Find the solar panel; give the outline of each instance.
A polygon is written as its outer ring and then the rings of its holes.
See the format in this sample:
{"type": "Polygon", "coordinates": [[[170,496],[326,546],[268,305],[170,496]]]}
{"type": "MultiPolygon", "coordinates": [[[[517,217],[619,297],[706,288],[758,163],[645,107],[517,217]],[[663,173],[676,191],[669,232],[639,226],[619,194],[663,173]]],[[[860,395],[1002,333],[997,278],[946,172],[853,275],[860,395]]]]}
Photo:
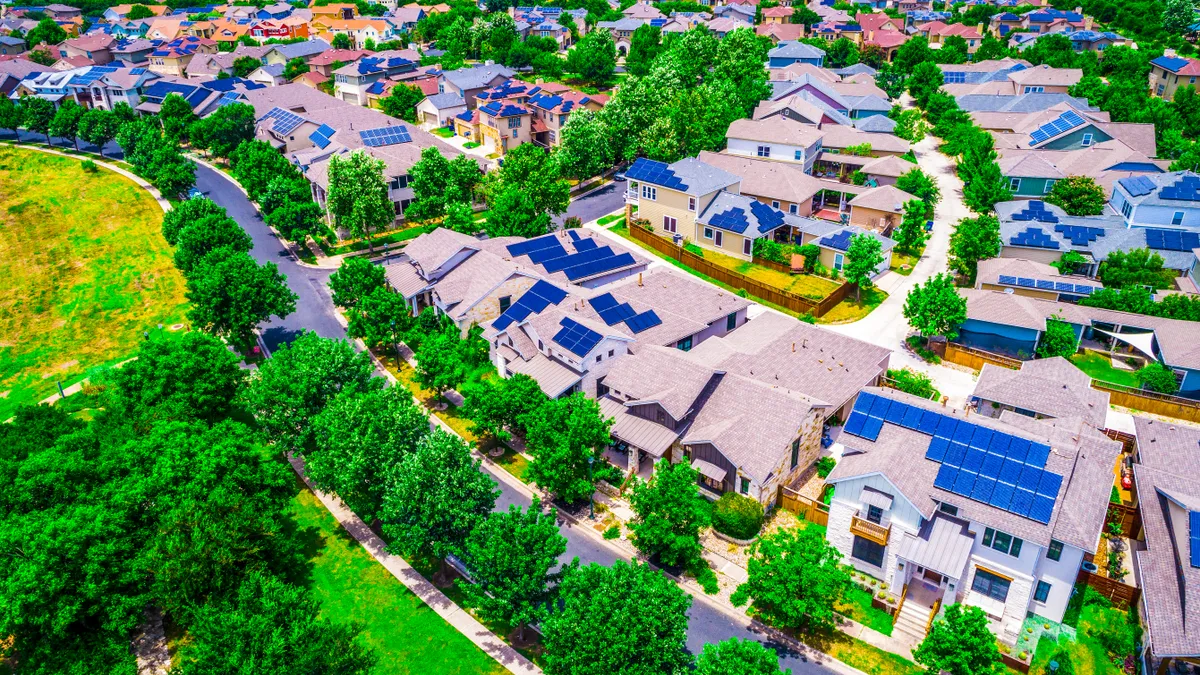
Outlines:
{"type": "Polygon", "coordinates": [[[956,466],[962,466],[966,457],[967,447],[963,444],[951,441],[943,461],[956,466]]]}
{"type": "Polygon", "coordinates": [[[1007,455],[1008,448],[1012,438],[1010,435],[1002,433],[994,433],[988,447],[989,453],[1003,457],[1007,455]]]}
{"type": "Polygon", "coordinates": [[[949,441],[943,437],[933,437],[927,451],[926,458],[936,462],[943,462],[946,454],[949,448],[949,441]]]}
{"type": "Polygon", "coordinates": [[[631,253],[622,253],[622,254],[587,263],[574,267],[568,268],[564,271],[570,281],[575,281],[609,271],[632,265],[636,262],[631,253]]]}
{"type": "MultiPolygon", "coordinates": [[[[587,251],[555,257],[541,263],[547,273],[553,273],[590,262],[613,256],[611,247],[605,246],[587,251]]],[[[545,249],[549,252],[554,249],[545,249]]]]}
{"type": "Polygon", "coordinates": [[[1017,282],[1019,286],[1032,288],[1036,287],[1036,280],[1031,278],[1025,278],[1021,277],[1023,278],[1018,278],[1017,282]]]}
{"type": "Polygon", "coordinates": [[[531,262],[538,264],[543,264],[553,259],[567,256],[567,252],[556,239],[552,246],[547,247],[532,251],[527,254],[531,262]]]}
{"type": "Polygon", "coordinates": [[[871,441],[875,441],[882,429],[883,424],[883,420],[878,418],[869,417],[864,426],[861,436],[871,441]]]}
{"type": "Polygon", "coordinates": [[[551,234],[536,238],[523,241],[508,245],[506,249],[510,255],[515,256],[525,255],[532,251],[555,246],[561,246],[558,241],[555,235],[551,234]]]}
{"type": "Polygon", "coordinates": [[[902,421],[904,416],[907,412],[909,407],[907,404],[897,400],[892,400],[887,412],[884,417],[885,421],[889,423],[899,425],[902,421]]]}
{"type": "Polygon", "coordinates": [[[999,275],[998,283],[1002,284],[1011,285],[1017,285],[1017,277],[1009,275],[999,275]]]}
{"type": "Polygon", "coordinates": [[[335,133],[335,129],[326,124],[323,124],[309,136],[310,140],[321,149],[325,148],[330,144],[332,135],[335,133]]]}
{"type": "Polygon", "coordinates": [[[1024,467],[1020,461],[1009,458],[1006,458],[1003,464],[999,475],[999,479],[1007,483],[1015,485],[1019,480],[1024,467]]]}
{"type": "Polygon", "coordinates": [[[598,245],[594,239],[588,238],[575,242],[575,248],[577,252],[579,252],[596,249],[598,245]]]}
{"type": "Polygon", "coordinates": [[[1020,488],[1027,490],[1031,492],[1035,491],[1040,483],[1043,470],[1034,466],[1027,464],[1023,466],[1021,474],[1016,484],[1020,488]]]}
{"type": "Polygon", "coordinates": [[[970,495],[970,498],[983,503],[988,503],[995,486],[998,483],[994,480],[983,475],[979,475],[976,480],[970,495]]]}
{"type": "Polygon", "coordinates": [[[993,430],[980,426],[976,427],[969,446],[980,450],[986,452],[990,444],[990,440],[994,433],[993,430]]]}
{"type": "Polygon", "coordinates": [[[273,119],[272,127],[278,134],[289,134],[305,120],[302,117],[282,108],[276,107],[268,111],[263,117],[263,119],[273,119]]]}
{"type": "Polygon", "coordinates": [[[938,424],[942,418],[940,414],[930,411],[923,411],[920,423],[917,430],[924,434],[933,435],[937,428],[938,424]]]}
{"type": "Polygon", "coordinates": [[[992,477],[999,477],[1005,459],[999,455],[989,453],[984,458],[983,464],[980,470],[980,474],[992,477]]]}
{"type": "Polygon", "coordinates": [[[973,448],[968,447],[965,453],[961,468],[978,473],[982,467],[984,459],[987,455],[983,451],[973,448]]]}
{"type": "Polygon", "coordinates": [[[543,280],[539,280],[511,306],[494,321],[492,325],[497,330],[503,330],[513,323],[522,321],[531,314],[539,313],[552,304],[556,305],[566,298],[566,292],[543,280]]]}
{"type": "Polygon", "coordinates": [[[1148,248],[1159,250],[1188,251],[1200,247],[1200,233],[1188,232],[1177,230],[1145,229],[1145,235],[1148,248]]]}
{"type": "Polygon", "coordinates": [[[623,303],[604,310],[597,310],[602,319],[608,325],[614,325],[632,318],[636,315],[636,311],[627,303],[623,303]]]}
{"type": "Polygon", "coordinates": [[[905,428],[914,430],[918,429],[919,424],[922,418],[923,411],[919,408],[915,406],[909,406],[909,407],[902,420],[902,424],[905,428]]]}
{"type": "Polygon", "coordinates": [[[1036,494],[1053,499],[1058,493],[1063,480],[1062,476],[1049,471],[1042,471],[1038,487],[1035,491],[1036,494]]]}
{"type": "Polygon", "coordinates": [[[384,147],[398,144],[411,142],[411,137],[407,129],[399,125],[361,131],[360,130],[359,135],[364,145],[368,147],[384,147]]]}
{"type": "Polygon", "coordinates": [[[1008,510],[1015,490],[1013,485],[998,481],[995,486],[989,502],[993,507],[1008,510]]]}
{"type": "Polygon", "coordinates": [[[935,437],[943,437],[948,439],[952,437],[957,426],[957,420],[949,416],[942,416],[939,422],[935,433],[935,437]]]}
{"type": "Polygon", "coordinates": [[[1007,457],[1018,462],[1024,462],[1029,453],[1031,442],[1026,439],[1017,437],[1013,437],[1009,447],[1007,457]]]}
{"type": "Polygon", "coordinates": [[[605,293],[592,298],[589,302],[593,309],[599,312],[605,311],[616,307],[618,304],[617,300],[609,293],[605,293]]]}
{"type": "Polygon", "coordinates": [[[653,310],[648,310],[630,318],[625,322],[629,329],[636,334],[653,327],[662,324],[661,320],[653,310]]]}
{"type": "Polygon", "coordinates": [[[1018,487],[1014,492],[1012,500],[1008,510],[1019,515],[1026,516],[1032,504],[1034,497],[1033,493],[1018,487]]]}
{"type": "Polygon", "coordinates": [[[1084,285],[1075,285],[1075,292],[1079,294],[1086,295],[1091,295],[1094,289],[1090,286],[1084,285]]]}
{"type": "Polygon", "coordinates": [[[954,486],[952,491],[958,494],[969,497],[978,475],[965,469],[961,469],[958,474],[955,480],[954,486]]]}
{"type": "Polygon", "coordinates": [[[1044,467],[1050,453],[1050,446],[1043,443],[1031,443],[1028,454],[1024,461],[1028,464],[1044,467]]]}
{"type": "Polygon", "coordinates": [[[1053,511],[1054,499],[1039,495],[1035,495],[1028,513],[1028,518],[1044,523],[1048,523],[1052,515],[1053,511]]]}
{"type": "Polygon", "coordinates": [[[952,491],[959,470],[949,465],[943,464],[939,469],[938,473],[934,481],[934,486],[940,489],[952,491]]]}
{"type": "Polygon", "coordinates": [[[1118,180],[1118,183],[1128,191],[1131,196],[1138,197],[1148,194],[1154,191],[1157,186],[1153,181],[1144,176],[1136,176],[1118,180]]]}
{"type": "Polygon", "coordinates": [[[570,318],[563,317],[560,321],[561,328],[551,340],[580,357],[586,356],[604,337],[570,318]]]}
{"type": "Polygon", "coordinates": [[[1200,567],[1200,511],[1189,511],[1189,528],[1190,550],[1190,561],[1192,567],[1200,567]]]}
{"type": "Polygon", "coordinates": [[[1036,280],[1036,287],[1041,290],[1054,290],[1054,282],[1047,280],[1042,280],[1038,279],[1040,280],[1036,280]]]}
{"type": "Polygon", "coordinates": [[[852,232],[848,230],[842,230],[834,234],[826,237],[820,240],[820,245],[844,251],[849,249],[850,240],[852,237],[852,232]]]}
{"type": "Polygon", "coordinates": [[[947,72],[942,75],[944,75],[944,83],[948,84],[965,83],[966,79],[966,72],[947,72]]]}
{"type": "Polygon", "coordinates": [[[1073,284],[1065,282],[1055,282],[1054,285],[1056,291],[1069,293],[1073,292],[1073,284]]]}
{"type": "Polygon", "coordinates": [[[860,435],[864,425],[868,418],[865,413],[856,410],[852,412],[843,428],[843,432],[856,436],[860,435]]]}

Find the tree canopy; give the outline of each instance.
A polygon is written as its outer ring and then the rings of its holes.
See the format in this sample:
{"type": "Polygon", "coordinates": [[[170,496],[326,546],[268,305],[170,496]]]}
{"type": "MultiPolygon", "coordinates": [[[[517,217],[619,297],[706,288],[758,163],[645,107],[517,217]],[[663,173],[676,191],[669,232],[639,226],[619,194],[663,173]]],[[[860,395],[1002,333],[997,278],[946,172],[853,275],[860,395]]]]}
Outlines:
{"type": "Polygon", "coordinates": [[[634,534],[633,542],[639,551],[668,566],[679,566],[696,571],[707,565],[701,557],[700,531],[709,524],[711,508],[697,490],[697,472],[686,462],[674,463],[665,458],[656,465],[654,474],[649,482],[635,484],[630,501],[637,517],[628,526],[634,534]]]}
{"type": "Polygon", "coordinates": [[[781,628],[825,629],[835,625],[836,619],[833,607],[841,598],[851,583],[849,573],[840,563],[841,555],[815,527],[801,530],[782,529],[759,540],[755,554],[749,561],[747,582],[739,586],[730,599],[738,607],[752,600],[752,611],[771,625],[781,628]]]}
{"type": "Polygon", "coordinates": [[[1069,215],[1078,216],[1100,215],[1103,211],[1107,200],[1104,189],[1093,178],[1086,176],[1069,176],[1054,183],[1050,193],[1046,196],[1045,201],[1063,208],[1069,215]]]}
{"type": "Polygon", "coordinates": [[[603,449],[610,441],[609,430],[614,420],[603,416],[596,401],[578,392],[562,398],[549,400],[534,411],[525,416],[526,446],[534,458],[526,472],[526,477],[540,487],[555,494],[566,503],[574,503],[587,498],[594,492],[594,483],[589,478],[589,457],[593,463],[600,460],[603,449]]]}
{"type": "Polygon", "coordinates": [[[955,603],[945,607],[943,616],[934,622],[925,638],[913,652],[914,660],[932,671],[948,672],[952,675],[992,675],[1003,670],[995,636],[988,629],[988,619],[981,608],[955,603]]]}
{"type": "Polygon", "coordinates": [[[927,337],[937,335],[952,339],[958,336],[957,327],[966,321],[966,300],[958,292],[952,276],[943,272],[929,278],[924,284],[917,282],[909,292],[902,311],[909,324],[922,335],[927,337]]]}

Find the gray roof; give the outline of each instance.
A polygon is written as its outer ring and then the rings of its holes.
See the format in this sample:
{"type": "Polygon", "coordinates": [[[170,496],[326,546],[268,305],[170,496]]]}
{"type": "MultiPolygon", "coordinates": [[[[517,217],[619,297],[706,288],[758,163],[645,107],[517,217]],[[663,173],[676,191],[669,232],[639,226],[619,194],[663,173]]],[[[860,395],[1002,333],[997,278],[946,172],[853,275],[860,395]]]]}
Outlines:
{"type": "Polygon", "coordinates": [[[1197,174],[1191,171],[1178,171],[1168,173],[1148,174],[1138,178],[1143,178],[1153,184],[1154,188],[1147,193],[1140,195],[1134,194],[1135,191],[1128,190],[1122,182],[1131,179],[1123,179],[1116,181],[1129,195],[1129,201],[1136,205],[1162,206],[1166,207],[1192,209],[1197,207],[1197,202],[1189,199],[1185,200],[1170,198],[1164,198],[1161,194],[1162,189],[1173,186],[1185,177],[1195,178],[1197,174]]]}
{"type": "MultiPolygon", "coordinates": [[[[1052,451],[1046,463],[1046,469],[1063,476],[1063,487],[1059,490],[1049,524],[1045,524],[936,488],[933,483],[941,464],[925,458],[932,436],[886,422],[875,441],[843,434],[839,439],[846,447],[843,457],[829,477],[830,482],[876,473],[884,475],[926,518],[932,518],[939,502],[948,502],[958,507],[959,517],[1003,530],[1037,545],[1046,546],[1054,539],[1087,551],[1095,552],[1106,514],[1113,477],[1112,469],[1122,445],[1089,428],[1073,431],[1019,415],[1020,426],[980,415],[970,415],[971,423],[1051,445],[1052,451]]],[[[864,390],[885,398],[901,400],[913,406],[964,419],[968,413],[891,389],[869,388],[864,390]]]]}
{"type": "MultiPolygon", "coordinates": [[[[1186,536],[1187,524],[1173,521],[1182,518],[1186,512],[1180,500],[1200,501],[1200,481],[1196,480],[1196,445],[1192,446],[1191,472],[1185,474],[1186,469],[1162,470],[1143,464],[1134,465],[1134,474],[1142,518],[1146,549],[1133,552],[1146,610],[1145,620],[1148,626],[1148,642],[1154,657],[1172,656],[1193,657],[1200,656],[1200,568],[1193,565],[1186,536]]],[[[1139,437],[1139,454],[1142,445],[1139,437]]]]}
{"type": "Polygon", "coordinates": [[[897,125],[897,123],[886,115],[873,115],[868,117],[854,120],[853,126],[862,131],[876,133],[893,133],[897,125]]]}
{"type": "Polygon", "coordinates": [[[293,58],[314,56],[330,49],[331,45],[323,39],[311,39],[306,41],[287,44],[278,44],[272,46],[273,51],[276,51],[289,60],[293,58]]]}
{"type": "Polygon", "coordinates": [[[646,19],[626,17],[615,21],[601,21],[597,22],[596,27],[602,29],[607,29],[611,31],[632,31],[647,23],[646,19]]]}
{"type": "Polygon", "coordinates": [[[939,512],[931,519],[924,521],[917,535],[906,532],[901,537],[898,555],[920,567],[925,567],[953,578],[961,580],[974,543],[974,537],[969,531],[969,522],[961,520],[939,512]]]}
{"type": "Polygon", "coordinates": [[[1191,426],[1177,421],[1163,421],[1141,416],[1134,416],[1134,426],[1138,449],[1138,462],[1150,468],[1200,477],[1200,427],[1191,426]]]}
{"type": "Polygon", "coordinates": [[[258,69],[274,77],[281,77],[285,69],[285,64],[280,64],[270,64],[262,66],[258,69]]]}
{"type": "Polygon", "coordinates": [[[775,58],[815,59],[824,57],[826,53],[825,51],[805,43],[797,41],[786,41],[780,43],[768,52],[768,58],[775,58]]]}
{"type": "Polygon", "coordinates": [[[514,75],[515,71],[501,65],[481,65],[470,68],[466,68],[452,71],[445,71],[442,76],[461,90],[468,90],[481,88],[489,86],[496,77],[510,78],[514,75]]]}
{"type": "Polygon", "coordinates": [[[7,35],[3,35],[5,36],[0,36],[0,44],[11,45],[24,45],[25,41],[24,39],[7,35]]]}
{"type": "Polygon", "coordinates": [[[740,181],[740,177],[694,158],[690,156],[669,165],[669,169],[686,185],[685,193],[696,196],[703,196],[735,184],[740,181]]]}
{"type": "Polygon", "coordinates": [[[1109,404],[1109,393],[1091,389],[1091,377],[1062,357],[1024,361],[1020,371],[985,363],[972,395],[985,401],[1003,404],[1057,418],[1080,416],[1098,429],[1104,428],[1109,404]]]}
{"type": "Polygon", "coordinates": [[[873,77],[877,74],[877,70],[863,63],[859,63],[844,68],[834,69],[831,71],[840,76],[844,77],[857,74],[865,74],[873,77]]]}
{"type": "Polygon", "coordinates": [[[890,111],[892,104],[886,100],[876,95],[864,95],[860,96],[846,95],[841,96],[847,103],[850,110],[882,111],[886,112],[890,111]]]}
{"type": "Polygon", "coordinates": [[[681,351],[672,347],[649,345],[635,353],[616,360],[605,377],[605,385],[610,389],[619,392],[621,397],[640,403],[657,403],[676,421],[682,421],[692,409],[714,374],[713,369],[700,366],[681,351]]]}
{"type": "Polygon", "coordinates": [[[440,110],[467,105],[464,99],[460,94],[452,93],[447,93],[437,94],[427,97],[426,101],[436,109],[440,110]]]}
{"type": "Polygon", "coordinates": [[[661,458],[679,436],[677,432],[654,422],[634,415],[628,412],[625,405],[607,396],[598,399],[602,414],[614,418],[614,425],[609,429],[612,436],[646,452],[656,458],[661,458]]]}
{"type": "Polygon", "coordinates": [[[1078,98],[1062,93],[1031,93],[1013,96],[986,94],[971,94],[955,97],[959,107],[966,112],[1009,112],[1024,113],[1041,112],[1061,103],[1066,103],[1076,110],[1087,112],[1094,112],[1100,110],[1089,105],[1086,99],[1078,98]]]}

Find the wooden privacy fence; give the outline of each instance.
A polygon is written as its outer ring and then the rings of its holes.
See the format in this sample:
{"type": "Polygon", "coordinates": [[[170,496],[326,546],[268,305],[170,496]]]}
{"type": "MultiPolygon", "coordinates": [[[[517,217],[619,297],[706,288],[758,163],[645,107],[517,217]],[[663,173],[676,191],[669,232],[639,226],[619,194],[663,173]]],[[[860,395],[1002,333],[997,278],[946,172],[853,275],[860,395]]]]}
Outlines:
{"type": "Polygon", "coordinates": [[[824,504],[811,499],[785,486],[780,486],[779,503],[781,507],[796,514],[808,521],[818,525],[827,526],[829,517],[829,507],[824,504]]]}
{"type": "Polygon", "coordinates": [[[946,342],[945,360],[977,370],[982,370],[983,365],[987,363],[1011,369],[1021,369],[1021,360],[951,342],[946,342]]]}
{"type": "Polygon", "coordinates": [[[1140,510],[1136,507],[1115,503],[1109,503],[1107,522],[1117,523],[1121,529],[1121,535],[1133,539],[1137,539],[1141,528],[1140,510]]]}
{"type": "Polygon", "coordinates": [[[679,261],[688,267],[731,287],[742,290],[758,298],[800,314],[811,313],[817,317],[823,316],[847,296],[849,284],[843,283],[828,296],[820,300],[810,299],[769,285],[709,261],[637,225],[631,225],[628,230],[633,238],[661,254],[679,261]]]}
{"type": "Polygon", "coordinates": [[[1127,387],[1097,380],[1092,380],[1092,388],[1109,393],[1111,404],[1193,422],[1200,422],[1200,401],[1162,394],[1155,392],[1127,387]]]}
{"type": "Polygon", "coordinates": [[[1077,577],[1077,583],[1083,583],[1092,588],[1121,608],[1127,608],[1137,602],[1140,597],[1140,589],[1088,571],[1081,569],[1077,577]]]}

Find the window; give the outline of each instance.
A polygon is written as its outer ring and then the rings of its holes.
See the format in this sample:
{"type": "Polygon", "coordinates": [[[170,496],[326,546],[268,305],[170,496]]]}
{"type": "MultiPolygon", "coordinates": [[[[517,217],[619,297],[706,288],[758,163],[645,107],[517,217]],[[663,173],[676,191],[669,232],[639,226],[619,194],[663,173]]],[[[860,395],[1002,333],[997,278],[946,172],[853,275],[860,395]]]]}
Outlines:
{"type": "Polygon", "coordinates": [[[794,161],[800,162],[804,162],[804,154],[803,150],[794,150],[794,161]]]}
{"type": "Polygon", "coordinates": [[[727,316],[726,323],[726,330],[733,330],[737,325],[737,313],[732,313],[727,316]]]}
{"type": "Polygon", "coordinates": [[[872,505],[868,505],[867,516],[867,521],[877,524],[881,524],[882,520],[883,512],[880,507],[872,505]]]}
{"type": "Polygon", "coordinates": [[[1010,191],[1015,193],[1020,190],[1021,180],[1020,178],[1014,178],[1010,178],[1010,182],[1009,187],[1010,191]]]}
{"type": "Polygon", "coordinates": [[[1044,86],[1025,86],[1023,93],[1044,93],[1044,86]]]}
{"type": "Polygon", "coordinates": [[[538,342],[538,347],[539,351],[544,351],[544,348],[543,343],[540,339],[538,342]]]}
{"type": "Polygon", "coordinates": [[[942,512],[952,516],[958,516],[958,507],[943,502],[940,504],[939,509],[942,512]]]}
{"type": "Polygon", "coordinates": [[[715,490],[719,491],[723,491],[724,487],[724,482],[720,480],[716,480],[706,476],[702,476],[704,484],[709,487],[715,490]]]}
{"type": "Polygon", "coordinates": [[[992,548],[995,550],[1011,555],[1014,557],[1019,557],[1023,542],[1022,540],[1004,532],[989,528],[985,528],[982,542],[984,546],[992,548]]]}
{"type": "Polygon", "coordinates": [[[751,256],[752,254],[752,240],[748,238],[743,239],[743,251],[744,255],[751,256]]]}
{"type": "Polygon", "coordinates": [[[1081,140],[1081,145],[1084,147],[1088,147],[1092,145],[1094,136],[1092,133],[1084,133],[1081,140]]]}
{"type": "Polygon", "coordinates": [[[1180,211],[1175,211],[1172,218],[1171,224],[1176,226],[1181,225],[1184,217],[1184,212],[1180,211]]]}
{"type": "Polygon", "coordinates": [[[972,590],[986,596],[1002,602],[1006,601],[1007,596],[1011,582],[1009,580],[977,567],[976,573],[972,585],[972,590]]]}
{"type": "Polygon", "coordinates": [[[704,227],[703,234],[704,238],[709,239],[713,239],[714,233],[713,229],[708,227],[704,227]]]}
{"type": "Polygon", "coordinates": [[[884,559],[884,547],[875,542],[856,536],[853,540],[851,556],[856,559],[867,563],[876,567],[882,567],[884,559]]]}
{"type": "Polygon", "coordinates": [[[1048,559],[1056,561],[1062,560],[1061,559],[1064,543],[1055,540],[1051,540],[1046,555],[1048,559]]]}
{"type": "Polygon", "coordinates": [[[600,363],[602,359],[602,355],[598,354],[595,359],[596,363],[600,363]]]}
{"type": "Polygon", "coordinates": [[[1122,205],[1121,209],[1123,216],[1127,219],[1131,217],[1132,207],[1131,202],[1125,201],[1122,205]]]}
{"type": "Polygon", "coordinates": [[[778,209],[780,203],[774,200],[771,202],[771,206],[776,209],[778,209]]]}
{"type": "Polygon", "coordinates": [[[609,350],[608,355],[609,358],[613,358],[614,356],[614,350],[609,350]]]}
{"type": "Polygon", "coordinates": [[[758,145],[756,153],[758,157],[769,158],[770,156],[770,146],[758,145]]]}
{"type": "Polygon", "coordinates": [[[506,311],[511,305],[511,296],[504,296],[499,299],[500,312],[502,313],[506,311]]]}
{"type": "Polygon", "coordinates": [[[798,215],[798,205],[796,204],[791,204],[789,207],[789,213],[793,215],[798,215]]]}
{"type": "Polygon", "coordinates": [[[1046,179],[1044,189],[1044,194],[1049,194],[1052,190],[1055,183],[1057,182],[1056,179],[1046,179]]]}
{"type": "Polygon", "coordinates": [[[693,337],[689,336],[677,342],[676,346],[678,350],[685,351],[690,351],[693,345],[693,337]]]}
{"type": "Polygon", "coordinates": [[[656,200],[657,195],[656,188],[652,186],[647,185],[643,185],[641,193],[642,198],[652,200],[656,200]]]}
{"type": "Polygon", "coordinates": [[[696,197],[688,197],[688,210],[694,212],[696,209],[696,197]]]}
{"type": "Polygon", "coordinates": [[[514,129],[522,127],[522,119],[519,117],[513,117],[508,119],[508,129],[514,129]]]}
{"type": "Polygon", "coordinates": [[[677,232],[677,219],[673,217],[668,216],[664,216],[663,221],[663,227],[665,231],[668,231],[673,233],[677,232]]]}
{"type": "Polygon", "coordinates": [[[841,271],[843,267],[844,261],[844,255],[840,253],[836,253],[834,257],[834,268],[839,271],[841,271]]]}
{"type": "Polygon", "coordinates": [[[749,478],[743,477],[740,480],[740,492],[743,494],[748,494],[749,492],[751,482],[749,478]]]}
{"type": "Polygon", "coordinates": [[[723,233],[720,231],[714,231],[714,241],[715,245],[719,247],[722,246],[723,240],[723,233]]]}
{"type": "Polygon", "coordinates": [[[1044,603],[1047,601],[1049,592],[1051,588],[1050,584],[1044,581],[1039,580],[1035,589],[1034,598],[1035,601],[1044,603]]]}
{"type": "Polygon", "coordinates": [[[791,469],[795,469],[799,463],[800,438],[793,441],[791,449],[791,461],[790,465],[791,469]]]}

